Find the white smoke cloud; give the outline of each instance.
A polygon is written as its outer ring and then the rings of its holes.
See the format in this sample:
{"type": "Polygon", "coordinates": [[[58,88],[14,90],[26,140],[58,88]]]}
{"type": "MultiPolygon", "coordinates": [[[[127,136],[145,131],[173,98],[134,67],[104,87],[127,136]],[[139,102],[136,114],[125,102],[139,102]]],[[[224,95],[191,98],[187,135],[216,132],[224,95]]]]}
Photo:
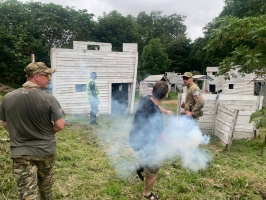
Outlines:
{"type": "Polygon", "coordinates": [[[197,125],[196,121],[190,117],[184,116],[174,116],[169,119],[168,124],[165,128],[165,134],[167,138],[171,141],[171,145],[164,143],[161,146],[159,152],[162,152],[158,160],[163,161],[166,159],[170,159],[176,157],[174,156],[179,156],[181,159],[181,163],[183,167],[189,169],[193,171],[196,171],[207,168],[208,163],[211,159],[211,155],[206,150],[201,148],[200,145],[205,145],[209,143],[210,137],[202,134],[202,133],[197,125]]]}
{"type": "MultiPolygon", "coordinates": [[[[157,143],[157,152],[158,154],[156,163],[162,163],[167,160],[176,159],[177,155],[180,158],[182,167],[196,172],[203,169],[206,169],[212,158],[211,153],[202,147],[209,143],[210,137],[202,134],[195,120],[189,117],[183,116],[172,116],[167,118],[164,134],[169,139],[170,143],[164,142],[157,143]]],[[[118,116],[117,119],[108,130],[99,134],[98,137],[105,146],[108,154],[110,163],[115,169],[119,177],[127,178],[131,176],[131,174],[135,172],[135,164],[140,161],[136,153],[134,152],[129,143],[129,134],[132,124],[132,118],[128,117],[123,118],[118,116]]],[[[142,159],[142,163],[146,163],[142,159]]]]}

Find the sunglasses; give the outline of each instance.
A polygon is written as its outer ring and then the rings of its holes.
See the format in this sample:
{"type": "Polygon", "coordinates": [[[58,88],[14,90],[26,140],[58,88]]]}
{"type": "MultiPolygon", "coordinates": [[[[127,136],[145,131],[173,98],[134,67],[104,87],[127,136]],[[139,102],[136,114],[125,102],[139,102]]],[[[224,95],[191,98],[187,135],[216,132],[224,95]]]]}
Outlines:
{"type": "Polygon", "coordinates": [[[190,78],[188,77],[183,77],[183,80],[188,80],[190,78]]]}
{"type": "Polygon", "coordinates": [[[38,74],[38,76],[44,76],[48,79],[52,78],[51,77],[51,74],[38,74]]]}

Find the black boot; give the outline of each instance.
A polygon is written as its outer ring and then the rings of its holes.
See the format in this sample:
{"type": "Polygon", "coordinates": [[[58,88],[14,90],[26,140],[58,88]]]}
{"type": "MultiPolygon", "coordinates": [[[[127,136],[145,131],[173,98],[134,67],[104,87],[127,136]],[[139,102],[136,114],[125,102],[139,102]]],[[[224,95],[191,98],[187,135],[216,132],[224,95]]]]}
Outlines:
{"type": "Polygon", "coordinates": [[[90,124],[97,124],[96,119],[96,114],[95,114],[92,112],[90,112],[90,124]]]}

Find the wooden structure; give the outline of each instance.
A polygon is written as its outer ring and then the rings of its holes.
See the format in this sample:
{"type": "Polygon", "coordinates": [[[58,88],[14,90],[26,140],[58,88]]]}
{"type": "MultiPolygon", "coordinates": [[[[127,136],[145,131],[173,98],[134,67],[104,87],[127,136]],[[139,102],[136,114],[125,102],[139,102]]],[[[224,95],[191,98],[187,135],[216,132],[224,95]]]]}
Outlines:
{"type": "Polygon", "coordinates": [[[142,97],[147,95],[151,95],[154,84],[159,81],[164,81],[168,84],[169,90],[170,92],[171,85],[169,81],[165,75],[164,74],[161,74],[157,75],[151,75],[146,78],[142,81],[140,81],[140,86],[139,95],[142,97]]]}
{"type": "Polygon", "coordinates": [[[183,83],[182,74],[180,73],[170,72],[166,72],[165,75],[166,77],[169,81],[171,85],[171,87],[170,91],[175,92],[182,92],[183,87],[183,83]]]}
{"type": "Polygon", "coordinates": [[[234,136],[235,129],[237,118],[240,110],[227,108],[227,106],[222,104],[223,103],[217,103],[216,115],[216,119],[214,123],[213,132],[213,134],[217,136],[226,146],[226,149],[229,150],[232,143],[232,140],[234,136]]]}
{"type": "MultiPolygon", "coordinates": [[[[205,104],[203,110],[203,116],[199,118],[198,124],[200,128],[204,134],[214,134],[218,136],[224,143],[229,138],[236,139],[253,138],[256,130],[254,123],[249,123],[250,115],[261,108],[263,100],[263,96],[241,95],[212,94],[202,94],[204,99],[205,104]],[[221,113],[236,113],[238,109],[238,115],[235,122],[231,120],[231,125],[227,120],[229,120],[230,122],[231,117],[225,116],[226,115],[221,113]],[[232,127],[233,132],[229,134],[229,128],[227,127],[232,127]],[[223,119],[228,119],[224,121],[223,119]]],[[[180,92],[179,96],[177,108],[177,113],[179,114],[182,112],[181,103],[185,101],[185,94],[180,92]]]]}
{"type": "Polygon", "coordinates": [[[264,84],[265,80],[261,77],[257,77],[254,73],[248,74],[240,74],[235,70],[231,70],[230,73],[231,73],[230,80],[226,80],[225,81],[224,76],[215,76],[219,71],[218,67],[207,67],[206,71],[208,76],[209,76],[214,79],[211,82],[207,81],[207,85],[206,88],[212,93],[232,94],[249,95],[259,95],[261,89],[264,84]],[[255,80],[253,81],[251,83],[251,80],[255,80]]]}
{"type": "Polygon", "coordinates": [[[96,72],[97,74],[96,85],[98,86],[100,103],[99,106],[99,113],[108,114],[133,113],[136,82],[138,60],[137,43],[123,43],[123,52],[112,52],[112,45],[108,43],[91,42],[73,41],[73,49],[51,48],[51,67],[56,69],[56,73],[53,74],[52,79],[52,94],[55,96],[66,113],[74,114],[89,113],[90,111],[90,105],[87,98],[86,87],[87,82],[90,76],[90,72],[96,72]]]}

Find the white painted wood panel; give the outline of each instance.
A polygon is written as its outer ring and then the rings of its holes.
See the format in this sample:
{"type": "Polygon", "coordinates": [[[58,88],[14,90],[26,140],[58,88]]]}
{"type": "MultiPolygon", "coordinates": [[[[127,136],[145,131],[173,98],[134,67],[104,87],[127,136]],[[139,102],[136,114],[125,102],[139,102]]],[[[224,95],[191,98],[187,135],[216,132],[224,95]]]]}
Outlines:
{"type": "Polygon", "coordinates": [[[90,75],[90,72],[96,72],[98,77],[95,81],[99,91],[99,99],[101,103],[99,105],[99,112],[103,114],[112,112],[111,111],[112,88],[110,88],[110,84],[115,83],[125,83],[133,86],[128,95],[129,100],[128,104],[130,112],[133,112],[132,105],[134,102],[136,78],[138,61],[137,44],[132,44],[128,43],[123,45],[125,52],[111,52],[111,43],[84,42],[82,41],[74,41],[73,43],[74,49],[51,49],[51,59],[52,67],[58,70],[53,75],[53,94],[58,100],[62,107],[70,113],[90,113],[90,108],[86,92],[76,92],[76,84],[84,84],[86,85],[90,75]],[[99,46],[100,50],[88,50],[88,45],[92,45],[99,46]]]}
{"type": "MultiPolygon", "coordinates": [[[[222,126],[221,125],[222,121],[226,126],[232,120],[232,116],[227,118],[226,115],[232,113],[234,109],[239,110],[237,119],[235,123],[235,128],[233,136],[233,139],[241,139],[241,133],[243,133],[243,138],[247,138],[247,136],[252,139],[255,130],[254,123],[249,123],[250,115],[261,107],[262,103],[262,98],[257,96],[249,95],[235,95],[217,94],[219,95],[213,94],[203,94],[203,96],[205,103],[203,110],[203,116],[199,118],[198,124],[201,129],[203,133],[207,134],[208,130],[213,130],[216,126],[216,121],[218,121],[218,126],[222,126]],[[217,105],[221,104],[225,107],[221,110],[219,106],[216,108],[217,101],[219,101],[217,105]],[[215,112],[220,112],[219,117],[215,112]]],[[[177,112],[179,114],[184,110],[180,108],[180,104],[185,101],[185,94],[179,93],[178,105],[177,112]]],[[[220,129],[218,130],[224,130],[220,127],[217,127],[220,129]]],[[[226,134],[224,132],[219,134],[226,134]]]]}

